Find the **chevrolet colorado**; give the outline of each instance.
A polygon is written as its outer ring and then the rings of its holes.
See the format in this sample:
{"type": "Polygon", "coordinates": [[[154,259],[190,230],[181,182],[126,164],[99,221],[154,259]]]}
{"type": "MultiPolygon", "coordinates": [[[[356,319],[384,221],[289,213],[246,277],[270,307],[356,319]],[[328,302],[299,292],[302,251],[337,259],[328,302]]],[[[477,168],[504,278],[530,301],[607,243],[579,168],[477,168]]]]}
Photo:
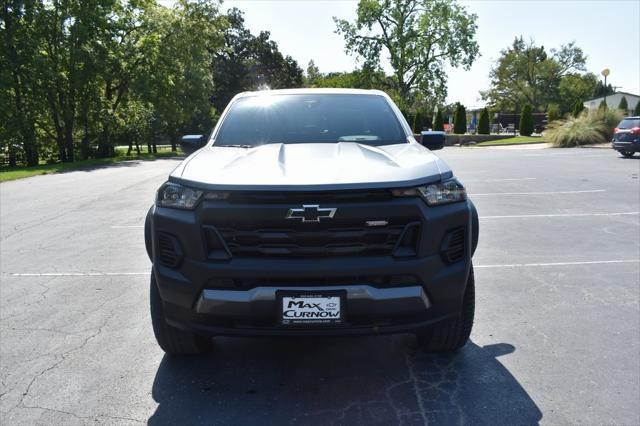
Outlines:
{"type": "Polygon", "coordinates": [[[442,148],[445,135],[429,131],[416,138],[394,102],[381,91],[330,89],[294,89],[241,93],[230,102],[208,139],[197,135],[183,137],[182,147],[190,155],[171,172],[167,182],[160,187],[145,222],[145,244],[152,263],[150,302],[152,324],[158,344],[168,354],[187,354],[208,351],[215,335],[347,335],[412,332],[427,350],[452,352],[467,343],[474,317],[474,277],[471,259],[478,242],[478,215],[463,186],[444,162],[428,150],[442,148]]]}

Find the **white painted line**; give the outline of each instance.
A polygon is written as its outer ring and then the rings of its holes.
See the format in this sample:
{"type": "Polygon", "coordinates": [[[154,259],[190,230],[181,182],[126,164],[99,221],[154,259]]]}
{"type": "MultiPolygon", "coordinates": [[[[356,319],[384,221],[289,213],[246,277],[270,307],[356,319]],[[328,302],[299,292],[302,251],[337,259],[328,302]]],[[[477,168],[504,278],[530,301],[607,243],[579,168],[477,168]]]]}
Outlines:
{"type": "MultiPolygon", "coordinates": [[[[634,259],[630,260],[612,260],[590,261],[563,262],[551,263],[528,263],[506,264],[474,265],[474,268],[506,268],[529,267],[562,266],[590,265],[607,264],[640,263],[640,259],[634,259]]],[[[148,271],[144,272],[65,272],[43,273],[12,273],[9,275],[16,277],[72,277],[79,276],[83,277],[118,276],[149,276],[151,272],[148,271]]]]}
{"type": "Polygon", "coordinates": [[[557,266],[567,266],[584,265],[607,264],[635,263],[640,263],[640,260],[636,259],[631,260],[613,260],[593,261],[571,262],[543,263],[508,264],[482,265],[474,265],[474,268],[505,268],[528,267],[534,267],[557,266]]]}
{"type": "Polygon", "coordinates": [[[150,271],[146,272],[64,272],[42,273],[11,273],[11,276],[22,277],[60,277],[83,276],[129,276],[146,275],[150,275],[150,271]]]}
{"type": "Polygon", "coordinates": [[[145,226],[143,225],[115,225],[111,226],[112,229],[116,229],[133,228],[142,228],[145,226]]]}
{"type": "Polygon", "coordinates": [[[525,178],[509,178],[487,179],[462,179],[463,182],[497,182],[516,181],[526,181],[535,180],[538,178],[532,177],[527,177],[525,178]]]}
{"type": "Polygon", "coordinates": [[[618,213],[578,213],[556,214],[541,214],[519,215],[510,215],[488,216],[480,216],[479,219],[495,219],[518,218],[539,218],[562,217],[580,217],[603,216],[612,216],[635,215],[639,215],[640,212],[620,212],[618,213]]]}
{"type": "Polygon", "coordinates": [[[473,196],[482,196],[505,195],[542,195],[565,194],[591,193],[605,192],[607,189],[599,189],[597,190],[589,190],[567,191],[562,191],[540,192],[527,192],[493,193],[472,193],[468,195],[473,196]]]}

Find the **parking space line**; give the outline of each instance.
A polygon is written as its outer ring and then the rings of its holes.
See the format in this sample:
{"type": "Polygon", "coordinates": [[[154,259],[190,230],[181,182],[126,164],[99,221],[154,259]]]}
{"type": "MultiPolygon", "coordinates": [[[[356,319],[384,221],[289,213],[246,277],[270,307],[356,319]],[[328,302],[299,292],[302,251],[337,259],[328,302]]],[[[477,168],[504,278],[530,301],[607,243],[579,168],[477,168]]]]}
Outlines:
{"type": "MultiPolygon", "coordinates": [[[[610,264],[640,263],[640,259],[627,259],[623,260],[609,260],[587,261],[563,262],[541,263],[525,263],[503,264],[474,265],[474,268],[506,268],[529,267],[569,266],[587,265],[610,264]]],[[[116,276],[149,276],[151,272],[147,271],[144,272],[59,272],[37,273],[11,273],[10,275],[14,277],[93,277],[116,276]]]]}
{"type": "Polygon", "coordinates": [[[81,277],[88,276],[129,276],[146,275],[150,275],[150,271],[145,272],[63,272],[41,273],[12,273],[9,275],[16,277],[73,277],[77,276],[81,277]]]}
{"type": "Polygon", "coordinates": [[[542,263],[533,263],[511,264],[504,264],[482,265],[474,265],[474,268],[506,268],[529,267],[563,266],[591,265],[604,264],[612,264],[635,263],[640,263],[640,259],[634,259],[630,260],[613,260],[591,261],[564,262],[542,263]]]}
{"type": "Polygon", "coordinates": [[[524,181],[535,180],[538,178],[532,177],[527,177],[523,178],[508,178],[486,179],[462,179],[465,183],[468,182],[497,182],[518,181],[524,181]]]}
{"type": "Polygon", "coordinates": [[[539,192],[513,192],[491,193],[474,193],[468,194],[473,197],[476,196],[482,196],[505,195],[542,195],[565,194],[593,193],[604,192],[607,190],[605,189],[598,189],[596,190],[588,190],[566,191],[561,191],[539,192]]]}
{"type": "Polygon", "coordinates": [[[577,213],[555,214],[536,214],[514,215],[481,216],[478,218],[483,219],[496,219],[519,218],[539,218],[562,217],[581,217],[604,216],[614,216],[635,215],[639,215],[640,212],[619,212],[615,213],[577,213]]]}

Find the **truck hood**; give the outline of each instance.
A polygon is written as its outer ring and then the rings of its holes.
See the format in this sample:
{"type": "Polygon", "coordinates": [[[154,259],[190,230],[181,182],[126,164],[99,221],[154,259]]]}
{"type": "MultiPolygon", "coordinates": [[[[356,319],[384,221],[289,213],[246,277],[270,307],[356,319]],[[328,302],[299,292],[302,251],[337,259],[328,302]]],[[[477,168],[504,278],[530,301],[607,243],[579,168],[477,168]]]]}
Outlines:
{"type": "Polygon", "coordinates": [[[452,175],[450,168],[436,156],[416,142],[375,147],[352,142],[293,144],[270,144],[249,148],[207,146],[188,157],[171,173],[169,180],[205,189],[256,190],[297,190],[354,189],[397,187],[417,185],[445,179],[452,175]]]}

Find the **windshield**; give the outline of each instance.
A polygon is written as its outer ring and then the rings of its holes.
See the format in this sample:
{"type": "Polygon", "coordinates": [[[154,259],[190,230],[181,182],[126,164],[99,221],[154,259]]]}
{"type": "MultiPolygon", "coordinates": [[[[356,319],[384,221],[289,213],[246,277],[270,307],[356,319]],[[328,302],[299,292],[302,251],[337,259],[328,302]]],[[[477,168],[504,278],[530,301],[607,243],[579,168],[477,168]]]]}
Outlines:
{"type": "Polygon", "coordinates": [[[228,145],[243,146],[254,146],[273,143],[321,143],[354,142],[375,146],[406,143],[407,139],[390,105],[383,96],[375,95],[329,94],[298,94],[276,95],[267,94],[241,98],[235,101],[230,108],[215,139],[214,146],[228,145]]]}

